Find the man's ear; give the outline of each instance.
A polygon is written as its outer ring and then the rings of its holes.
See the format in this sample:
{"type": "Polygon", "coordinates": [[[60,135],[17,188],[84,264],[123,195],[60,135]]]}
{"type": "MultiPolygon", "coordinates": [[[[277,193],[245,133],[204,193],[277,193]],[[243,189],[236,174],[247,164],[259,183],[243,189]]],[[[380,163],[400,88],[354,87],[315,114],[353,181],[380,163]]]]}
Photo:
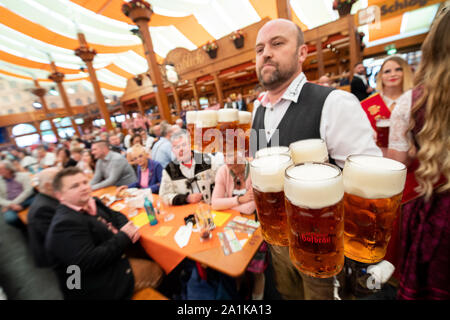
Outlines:
{"type": "Polygon", "coordinates": [[[59,191],[55,191],[54,194],[57,200],[58,199],[60,201],[64,200],[63,199],[63,193],[59,191]]]}
{"type": "Polygon", "coordinates": [[[298,50],[298,58],[301,66],[304,63],[307,57],[308,53],[308,48],[306,44],[304,44],[300,46],[298,50]]]}

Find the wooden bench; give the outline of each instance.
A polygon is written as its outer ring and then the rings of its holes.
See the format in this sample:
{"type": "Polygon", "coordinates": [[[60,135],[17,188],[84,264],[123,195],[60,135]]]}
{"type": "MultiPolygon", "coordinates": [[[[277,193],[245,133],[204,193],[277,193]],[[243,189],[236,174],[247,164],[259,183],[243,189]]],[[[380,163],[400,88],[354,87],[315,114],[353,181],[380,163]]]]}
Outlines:
{"type": "Polygon", "coordinates": [[[18,216],[21,221],[26,225],[27,223],[28,208],[27,208],[23,210],[19,212],[18,211],[18,216]]]}
{"type": "Polygon", "coordinates": [[[150,288],[147,288],[143,289],[133,295],[132,300],[169,300],[169,299],[154,289],[150,288]]]}

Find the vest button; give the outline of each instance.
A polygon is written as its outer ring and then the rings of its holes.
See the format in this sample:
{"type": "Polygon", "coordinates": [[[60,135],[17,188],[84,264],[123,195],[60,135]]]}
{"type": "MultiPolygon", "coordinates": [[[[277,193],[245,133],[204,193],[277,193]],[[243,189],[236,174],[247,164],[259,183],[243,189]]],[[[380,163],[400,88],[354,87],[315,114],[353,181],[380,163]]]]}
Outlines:
{"type": "Polygon", "coordinates": [[[131,270],[129,267],[126,271],[126,274],[128,274],[132,271],[131,270]]]}

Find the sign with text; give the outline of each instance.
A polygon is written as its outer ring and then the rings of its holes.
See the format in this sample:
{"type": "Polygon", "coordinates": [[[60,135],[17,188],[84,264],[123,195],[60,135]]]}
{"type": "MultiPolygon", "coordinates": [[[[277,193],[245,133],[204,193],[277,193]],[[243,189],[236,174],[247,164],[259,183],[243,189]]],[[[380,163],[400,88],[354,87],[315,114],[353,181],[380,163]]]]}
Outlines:
{"type": "Polygon", "coordinates": [[[444,0],[368,0],[368,7],[373,6],[378,6],[380,9],[381,20],[387,19],[404,13],[408,11],[412,11],[418,9],[429,6],[433,4],[444,2],[444,0]]]}

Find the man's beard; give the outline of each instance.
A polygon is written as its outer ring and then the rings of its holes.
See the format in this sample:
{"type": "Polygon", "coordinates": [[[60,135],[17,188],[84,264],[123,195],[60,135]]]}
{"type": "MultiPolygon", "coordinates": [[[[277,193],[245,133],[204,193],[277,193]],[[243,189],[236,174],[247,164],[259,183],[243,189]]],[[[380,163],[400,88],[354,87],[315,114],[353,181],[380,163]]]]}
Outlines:
{"type": "MultiPolygon", "coordinates": [[[[294,57],[292,60],[292,64],[288,66],[285,70],[280,70],[278,63],[273,62],[269,59],[266,59],[263,64],[269,63],[276,69],[269,75],[268,79],[264,80],[264,78],[261,72],[262,67],[257,70],[257,75],[260,82],[264,87],[264,88],[268,90],[272,90],[277,88],[284,83],[290,79],[298,70],[297,66],[297,62],[294,57]]],[[[295,58],[297,55],[295,53],[295,58]]]]}

